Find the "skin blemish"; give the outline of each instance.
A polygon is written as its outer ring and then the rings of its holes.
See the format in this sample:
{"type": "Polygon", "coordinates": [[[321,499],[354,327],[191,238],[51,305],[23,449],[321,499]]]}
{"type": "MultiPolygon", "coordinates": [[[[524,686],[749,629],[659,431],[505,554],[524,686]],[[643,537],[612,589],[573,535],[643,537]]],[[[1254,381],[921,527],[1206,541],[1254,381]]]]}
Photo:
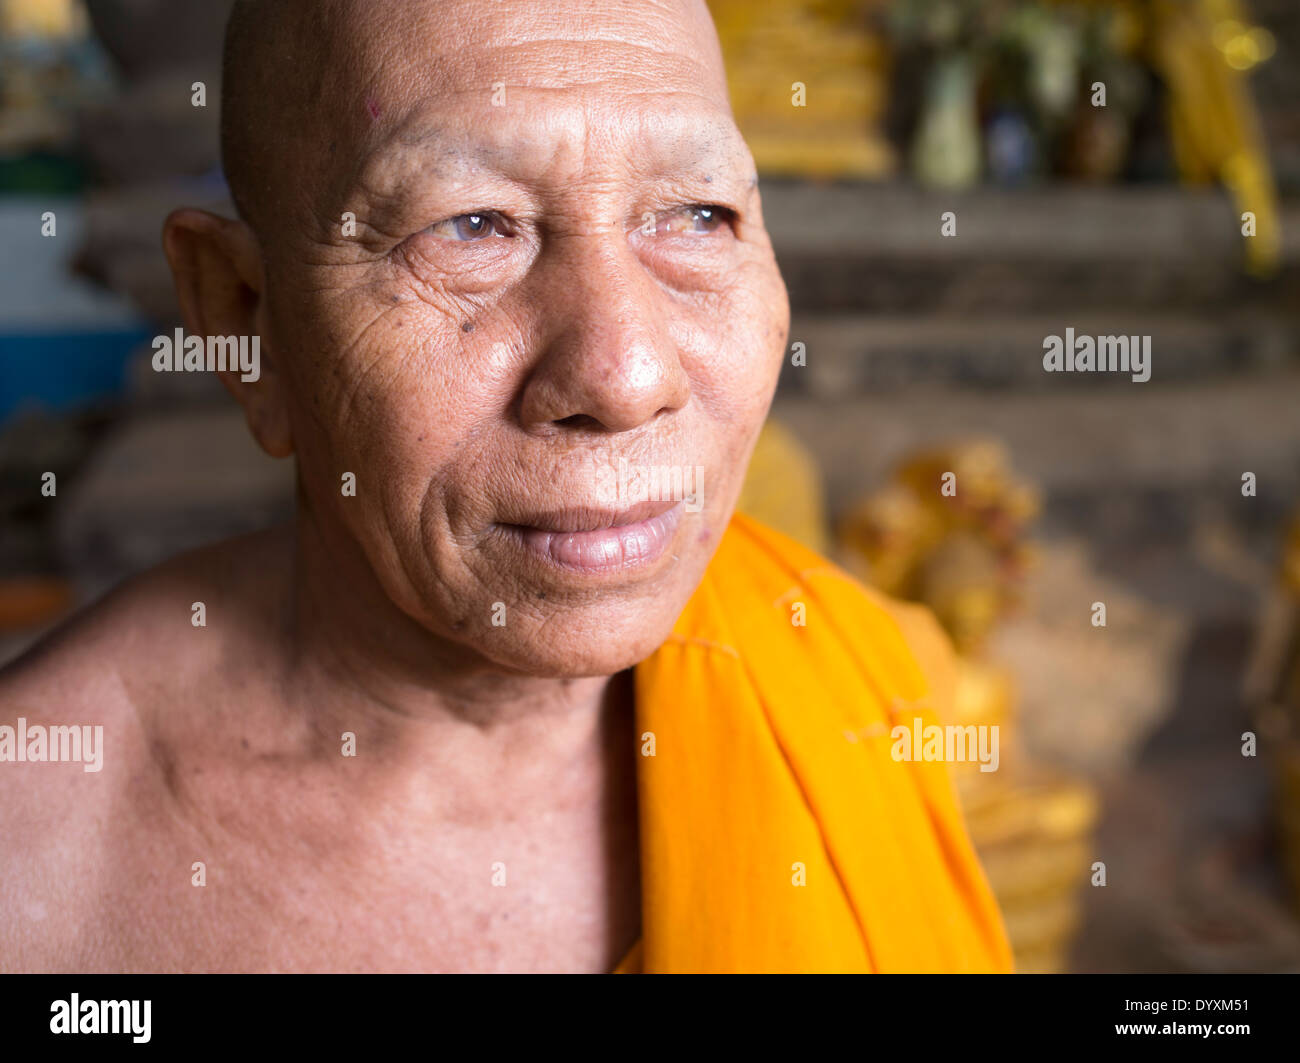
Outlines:
{"type": "Polygon", "coordinates": [[[704,543],[708,542],[711,537],[711,530],[707,527],[701,530],[698,541],[704,543]]]}
{"type": "Polygon", "coordinates": [[[468,321],[463,322],[461,326],[463,332],[470,333],[474,331],[475,327],[474,322],[466,320],[468,321]]]}
{"type": "Polygon", "coordinates": [[[377,121],[382,113],[376,100],[372,97],[367,97],[366,102],[366,108],[372,120],[377,121]]]}

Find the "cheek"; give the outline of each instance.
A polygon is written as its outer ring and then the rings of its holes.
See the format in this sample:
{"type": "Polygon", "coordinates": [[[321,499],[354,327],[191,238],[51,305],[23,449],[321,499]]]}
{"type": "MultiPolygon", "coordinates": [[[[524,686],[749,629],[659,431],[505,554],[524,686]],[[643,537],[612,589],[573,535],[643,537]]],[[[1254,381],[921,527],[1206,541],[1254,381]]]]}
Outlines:
{"type": "Polygon", "coordinates": [[[679,336],[680,348],[686,352],[694,397],[720,437],[720,450],[730,460],[746,455],[768,411],[783,362],[790,318],[784,287],[773,263],[770,267],[739,273],[735,283],[713,300],[706,313],[694,314],[679,336]]]}
{"type": "Polygon", "coordinates": [[[737,383],[756,393],[774,386],[789,325],[789,311],[787,294],[775,260],[769,257],[743,263],[728,274],[726,285],[710,295],[692,318],[702,338],[692,346],[701,354],[700,364],[718,377],[725,375],[742,378],[737,383]]]}
{"type": "Polygon", "coordinates": [[[402,305],[345,316],[318,311],[314,319],[320,323],[314,334],[302,336],[294,359],[295,375],[291,405],[302,477],[320,494],[339,495],[344,472],[356,476],[358,496],[381,500],[380,507],[362,507],[370,520],[412,521],[431,481],[457,482],[450,473],[483,431],[482,411],[498,408],[499,402],[491,392],[498,375],[486,370],[486,337],[466,332],[433,309],[402,305]]]}

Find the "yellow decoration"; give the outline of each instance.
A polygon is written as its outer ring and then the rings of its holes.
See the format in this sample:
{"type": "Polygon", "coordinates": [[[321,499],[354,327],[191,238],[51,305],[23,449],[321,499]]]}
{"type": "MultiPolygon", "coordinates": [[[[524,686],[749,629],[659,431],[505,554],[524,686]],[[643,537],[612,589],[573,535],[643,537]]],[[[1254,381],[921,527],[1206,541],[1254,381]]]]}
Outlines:
{"type": "Polygon", "coordinates": [[[13,37],[66,38],[82,34],[86,27],[85,13],[79,0],[0,0],[0,33],[13,37]]]}
{"type": "Polygon", "coordinates": [[[791,433],[775,421],[767,421],[760,433],[738,503],[738,510],[787,535],[818,553],[825,553],[827,546],[827,518],[819,468],[814,457],[791,433]]]}
{"type": "Polygon", "coordinates": [[[883,42],[861,16],[861,5],[849,1],[792,3],[788,0],[709,0],[726,63],[733,113],[762,174],[831,178],[836,177],[878,178],[892,174],[896,167],[895,152],[877,129],[888,102],[888,54],[883,42]]]}
{"type": "Polygon", "coordinates": [[[1184,179],[1195,184],[1220,180],[1232,195],[1238,213],[1252,212],[1256,219],[1256,235],[1245,238],[1246,267],[1257,276],[1273,274],[1280,259],[1281,239],[1277,195],[1256,111],[1242,74],[1271,55],[1275,46],[1269,32],[1249,25],[1238,0],[1154,0],[1151,9],[1150,46],[1151,60],[1169,87],[1169,117],[1176,159],[1184,179]]]}
{"type": "Polygon", "coordinates": [[[899,468],[891,484],[854,507],[839,524],[839,538],[849,555],[847,562],[864,578],[890,595],[921,601],[930,606],[961,652],[974,652],[992,626],[1015,602],[1017,581],[1032,555],[1020,532],[1040,507],[1036,492],[1010,477],[1005,450],[995,441],[977,440],[917,455],[899,468]]]}
{"type": "MultiPolygon", "coordinates": [[[[1252,212],[1256,220],[1256,234],[1245,238],[1246,269],[1259,277],[1275,274],[1282,250],[1278,198],[1256,109],[1244,75],[1276,53],[1276,41],[1266,28],[1252,25],[1241,0],[1084,0],[1089,6],[1111,8],[1117,17],[1112,30],[1125,45],[1120,51],[1139,55],[1158,72],[1168,91],[1168,121],[1176,163],[1183,181],[1194,185],[1220,181],[1232,196],[1237,214],[1252,212]]],[[[1061,5],[1076,6],[1082,0],[1054,0],[1061,5]]]]}

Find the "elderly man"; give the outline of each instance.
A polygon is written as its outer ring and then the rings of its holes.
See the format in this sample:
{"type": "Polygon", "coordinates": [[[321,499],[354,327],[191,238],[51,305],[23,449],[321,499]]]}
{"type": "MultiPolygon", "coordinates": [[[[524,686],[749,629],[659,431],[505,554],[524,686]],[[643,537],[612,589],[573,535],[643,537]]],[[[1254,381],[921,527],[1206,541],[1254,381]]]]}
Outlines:
{"type": "Polygon", "coordinates": [[[184,210],[168,219],[164,240],[191,335],[260,338],[260,371],[222,375],[262,448],[298,463],[297,523],[187,555],[128,583],[9,669],[2,680],[3,721],[103,726],[102,771],[57,764],[0,764],[0,967],[6,970],[167,971],[972,971],[1010,968],[1000,917],[971,849],[943,763],[894,760],[888,732],[896,715],[928,717],[943,692],[943,648],[928,616],[873,597],[825,561],[732,511],[784,355],[789,307],[762,220],[754,164],[731,119],[716,35],[699,0],[580,4],[541,0],[256,0],[237,4],[227,36],[223,154],[240,221],[184,210]]]}

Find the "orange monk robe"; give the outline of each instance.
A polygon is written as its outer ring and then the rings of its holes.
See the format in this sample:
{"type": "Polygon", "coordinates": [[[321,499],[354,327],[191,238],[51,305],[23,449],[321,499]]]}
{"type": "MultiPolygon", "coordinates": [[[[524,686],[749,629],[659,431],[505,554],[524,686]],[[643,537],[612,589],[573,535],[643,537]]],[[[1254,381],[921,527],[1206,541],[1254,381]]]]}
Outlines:
{"type": "Polygon", "coordinates": [[[940,723],[951,691],[951,650],[929,612],[876,595],[806,547],[738,514],[668,641],[635,671],[642,876],[643,936],[617,972],[1007,972],[1013,964],[1000,913],[971,845],[945,763],[894,760],[892,726],[940,723]]]}

